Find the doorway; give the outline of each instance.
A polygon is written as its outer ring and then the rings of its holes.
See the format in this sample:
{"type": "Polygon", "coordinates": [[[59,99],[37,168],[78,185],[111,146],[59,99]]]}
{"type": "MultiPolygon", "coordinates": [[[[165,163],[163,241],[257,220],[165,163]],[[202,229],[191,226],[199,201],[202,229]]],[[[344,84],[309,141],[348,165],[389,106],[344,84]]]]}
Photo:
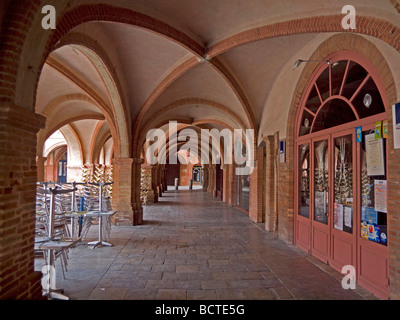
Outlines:
{"type": "Polygon", "coordinates": [[[354,53],[340,52],[326,58],[332,63],[320,65],[310,81],[300,108],[297,121],[295,191],[295,244],[340,272],[345,265],[354,266],[357,271],[357,282],[382,298],[387,298],[389,294],[388,242],[387,236],[386,183],[387,168],[386,161],[386,137],[382,132],[387,118],[378,79],[373,68],[366,60],[354,53]]]}

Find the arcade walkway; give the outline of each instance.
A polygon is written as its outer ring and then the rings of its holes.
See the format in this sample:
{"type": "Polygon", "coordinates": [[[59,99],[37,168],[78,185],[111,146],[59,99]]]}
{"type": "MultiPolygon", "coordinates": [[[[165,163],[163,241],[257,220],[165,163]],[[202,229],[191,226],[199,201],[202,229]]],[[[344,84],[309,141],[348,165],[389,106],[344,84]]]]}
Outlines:
{"type": "MultiPolygon", "coordinates": [[[[246,214],[215,199],[202,190],[167,191],[157,204],[145,207],[144,224],[136,227],[112,227],[111,242],[114,247],[99,247],[93,250],[85,244],[80,244],[70,252],[69,267],[65,281],[61,277],[61,271],[57,272],[57,285],[65,288],[65,293],[72,299],[153,299],[178,300],[222,299],[341,299],[352,300],[376,298],[360,287],[355,290],[344,290],[341,286],[342,275],[296,248],[273,238],[272,234],[263,230],[261,226],[251,223],[246,214]]],[[[96,239],[96,228],[92,228],[86,240],[96,239]]]]}

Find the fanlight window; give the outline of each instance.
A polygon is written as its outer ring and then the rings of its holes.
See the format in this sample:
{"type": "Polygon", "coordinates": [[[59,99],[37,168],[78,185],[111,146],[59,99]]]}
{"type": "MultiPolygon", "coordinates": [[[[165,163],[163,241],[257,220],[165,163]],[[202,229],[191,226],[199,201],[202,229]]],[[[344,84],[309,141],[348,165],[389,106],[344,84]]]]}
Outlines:
{"type": "Polygon", "coordinates": [[[328,65],[320,74],[316,81],[312,85],[308,97],[303,107],[302,115],[299,132],[300,136],[326,129],[381,113],[385,111],[385,107],[378,89],[370,74],[360,65],[353,61],[349,60],[341,60],[328,65]]]}

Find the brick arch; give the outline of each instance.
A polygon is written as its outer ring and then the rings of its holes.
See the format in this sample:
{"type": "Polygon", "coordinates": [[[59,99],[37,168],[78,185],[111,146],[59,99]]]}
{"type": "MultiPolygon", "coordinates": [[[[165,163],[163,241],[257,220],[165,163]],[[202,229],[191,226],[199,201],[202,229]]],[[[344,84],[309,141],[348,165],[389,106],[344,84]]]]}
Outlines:
{"type": "Polygon", "coordinates": [[[53,50],[69,45],[75,46],[90,61],[97,72],[106,89],[108,97],[111,102],[111,111],[108,111],[108,104],[103,106],[101,102],[97,101],[92,97],[86,97],[79,94],[69,95],[54,99],[53,103],[57,103],[61,99],[68,100],[69,98],[76,99],[75,96],[96,106],[105,116],[110,126],[113,135],[113,139],[116,147],[116,156],[129,157],[130,153],[129,140],[129,122],[128,112],[126,108],[126,104],[122,99],[122,92],[121,87],[118,81],[118,77],[113,73],[110,60],[103,49],[99,46],[97,42],[84,35],[77,33],[72,33],[61,39],[53,50]]]}
{"type": "MultiPolygon", "coordinates": [[[[170,139],[170,136],[166,133],[167,141],[164,147],[157,151],[157,155],[162,158],[166,159],[167,155],[170,152],[171,146],[176,146],[177,148],[187,143],[186,141],[178,141],[176,136],[174,139],[170,139]]],[[[210,146],[208,155],[202,148],[198,146],[199,148],[199,155],[206,157],[213,155],[220,155],[222,163],[224,160],[224,153],[219,151],[224,150],[224,145],[222,142],[220,145],[220,150],[216,149],[214,145],[210,146]]],[[[179,135],[179,132],[187,128],[193,129],[200,137],[200,141],[205,141],[202,138],[200,130],[203,129],[201,124],[195,126],[189,123],[180,122],[178,126],[177,135],[179,135]]]]}
{"type": "Polygon", "coordinates": [[[58,130],[65,126],[70,124],[76,121],[92,119],[93,120],[100,120],[100,121],[104,120],[104,116],[97,114],[83,114],[85,115],[81,115],[74,117],[70,118],[62,122],[58,123],[47,131],[46,132],[40,131],[39,132],[37,136],[37,152],[41,152],[47,139],[54,133],[58,130]]]}
{"type": "Polygon", "coordinates": [[[385,20],[373,17],[361,16],[357,16],[357,21],[356,30],[351,30],[345,31],[341,24],[344,15],[327,15],[325,16],[316,16],[299,19],[293,19],[275,23],[252,29],[239,33],[221,41],[208,48],[207,55],[211,58],[217,56],[234,48],[252,42],[275,37],[305,33],[326,32],[334,32],[357,33],[368,35],[381,39],[393,47],[400,52],[400,28],[385,20]]]}
{"type": "MultiPolygon", "coordinates": [[[[242,129],[247,129],[244,123],[241,118],[227,107],[217,102],[200,98],[186,98],[188,99],[183,99],[175,101],[164,107],[158,112],[154,116],[141,126],[141,128],[137,131],[141,133],[138,138],[138,146],[141,145],[148,130],[152,127],[155,120],[163,114],[176,108],[181,107],[185,105],[197,104],[204,105],[225,113],[237,123],[242,129]]],[[[224,125],[228,125],[225,122],[224,125]]]]}
{"type": "MultiPolygon", "coordinates": [[[[314,52],[309,59],[312,60],[322,60],[333,53],[337,51],[347,50],[357,52],[366,58],[375,68],[380,81],[381,81],[384,88],[382,94],[382,98],[386,107],[396,102],[397,96],[394,79],[390,68],[384,57],[376,46],[365,38],[361,36],[353,34],[337,34],[324,41],[314,52]]],[[[294,91],[288,118],[287,138],[294,138],[296,133],[294,131],[297,114],[304,90],[307,86],[315,69],[315,65],[310,64],[306,64],[304,68],[294,91]]]]}
{"type": "Polygon", "coordinates": [[[67,144],[63,144],[56,147],[51,150],[52,151],[48,153],[48,156],[52,153],[53,153],[53,163],[52,165],[49,163],[51,159],[47,158],[47,159],[45,163],[45,180],[48,181],[57,181],[58,179],[58,163],[68,150],[67,144]],[[58,153],[56,152],[59,151],[58,153]]]}

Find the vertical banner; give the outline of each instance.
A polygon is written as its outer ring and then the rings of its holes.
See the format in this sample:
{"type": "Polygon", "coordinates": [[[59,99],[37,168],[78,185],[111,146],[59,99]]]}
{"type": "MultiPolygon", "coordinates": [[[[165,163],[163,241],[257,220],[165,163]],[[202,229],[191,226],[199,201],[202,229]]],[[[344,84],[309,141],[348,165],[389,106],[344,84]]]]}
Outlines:
{"type": "Polygon", "coordinates": [[[382,121],[379,121],[375,123],[375,139],[379,139],[382,138],[382,121]]]}
{"type": "Polygon", "coordinates": [[[362,127],[360,126],[356,128],[356,141],[357,143],[361,143],[362,141],[362,127]]]}

